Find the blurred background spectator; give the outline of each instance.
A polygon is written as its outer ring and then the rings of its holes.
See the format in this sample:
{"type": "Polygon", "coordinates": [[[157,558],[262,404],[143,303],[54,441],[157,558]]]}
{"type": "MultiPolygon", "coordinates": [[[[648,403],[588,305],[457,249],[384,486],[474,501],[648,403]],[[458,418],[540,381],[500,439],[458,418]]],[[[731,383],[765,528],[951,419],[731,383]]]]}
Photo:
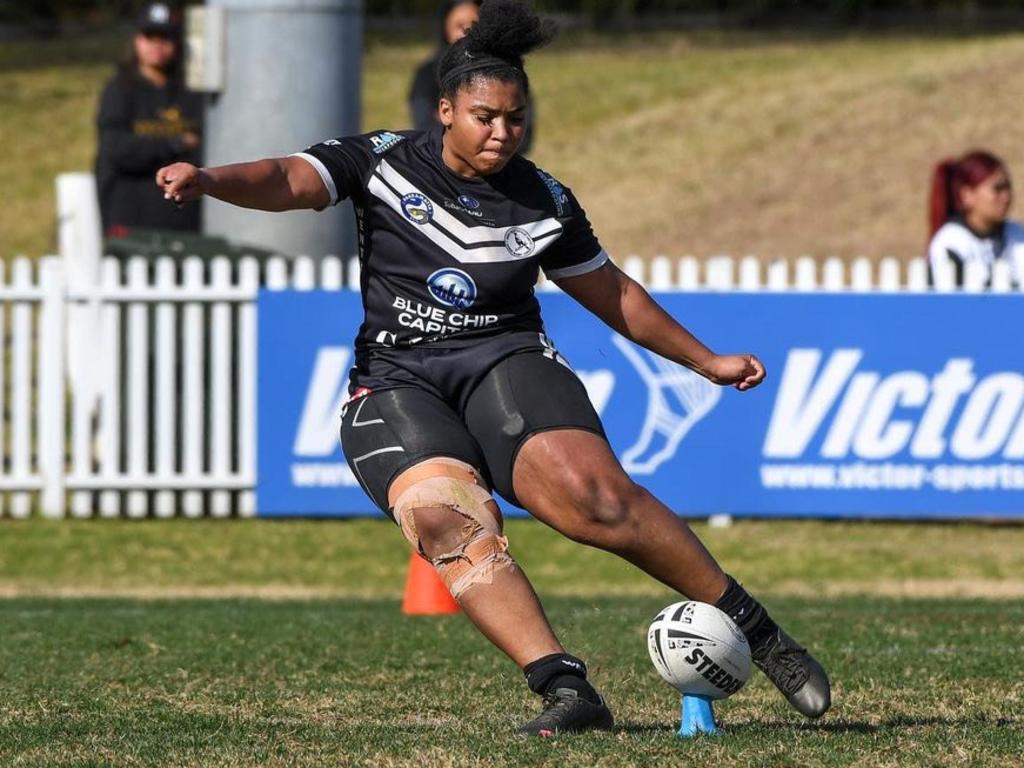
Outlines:
{"type": "MultiPolygon", "coordinates": [[[[437,48],[430,58],[421,63],[415,71],[409,94],[409,108],[413,127],[418,130],[428,130],[440,125],[438,114],[438,104],[440,97],[440,86],[437,79],[437,68],[440,58],[448,46],[462,38],[470,27],[477,21],[482,0],[445,0],[440,9],[437,48]]],[[[532,99],[528,97],[527,126],[519,152],[525,154],[532,145],[535,123],[535,106],[532,99]]]]}
{"type": "Polygon", "coordinates": [[[200,148],[203,103],[200,95],[186,90],[182,75],[180,12],[165,3],[153,3],[144,7],[137,18],[128,58],[107,83],[102,94],[97,118],[99,143],[96,165],[97,186],[104,232],[109,237],[121,237],[134,227],[198,232],[200,224],[200,207],[192,205],[177,209],[167,204],[154,181],[155,170],[173,161],[201,162],[200,148]]]}
{"type": "Polygon", "coordinates": [[[930,209],[929,275],[933,286],[942,289],[963,287],[967,269],[976,269],[985,275],[985,286],[991,288],[993,265],[1003,259],[1010,264],[1013,285],[1019,287],[1024,273],[1024,226],[1008,219],[1012,201],[1012,186],[1009,172],[1004,162],[990,152],[976,149],[957,159],[947,159],[937,165],[933,174],[930,209]]]}

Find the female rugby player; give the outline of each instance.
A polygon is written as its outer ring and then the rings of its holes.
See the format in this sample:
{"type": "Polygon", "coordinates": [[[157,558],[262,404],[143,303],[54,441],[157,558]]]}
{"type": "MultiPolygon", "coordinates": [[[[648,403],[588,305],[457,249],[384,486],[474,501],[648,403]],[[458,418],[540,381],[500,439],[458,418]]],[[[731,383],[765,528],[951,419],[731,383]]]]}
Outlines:
{"type": "Polygon", "coordinates": [[[478,24],[445,54],[439,68],[441,129],[429,132],[386,132],[330,140],[292,156],[210,168],[175,163],[157,172],[166,197],[180,204],[206,194],[237,205],[273,211],[301,208],[323,209],[348,196],[355,204],[361,235],[361,285],[365,319],[358,333],[349,399],[342,416],[341,439],[348,462],[367,493],[439,573],[474,625],[524,671],[529,689],[544,697],[543,712],[518,730],[527,735],[610,728],[614,718],[587,678],[586,666],[560,644],[528,579],[509,554],[492,488],[571,539],[618,554],[687,597],[715,604],[734,619],[750,641],[755,661],[797,710],[812,718],[830,707],[830,684],[821,666],[775,624],[763,607],[723,571],[686,524],[626,474],[611,450],[582,384],[546,337],[533,289],[540,268],[567,293],[625,337],[718,383],[746,391],[762,382],[766,371],[754,355],[718,355],[704,346],[607,258],[572,192],[515,152],[523,131],[529,84],[522,55],[551,39],[550,29],[515,0],[485,0],[478,24]]]}
{"type": "Polygon", "coordinates": [[[1024,285],[1024,224],[1007,219],[1012,203],[1012,185],[1008,170],[1002,160],[987,151],[975,150],[957,159],[948,159],[938,164],[933,173],[929,210],[930,217],[929,272],[933,286],[942,289],[963,287],[966,267],[976,264],[986,276],[986,286],[991,287],[993,266],[1000,260],[1009,263],[1013,287],[1024,285]]]}

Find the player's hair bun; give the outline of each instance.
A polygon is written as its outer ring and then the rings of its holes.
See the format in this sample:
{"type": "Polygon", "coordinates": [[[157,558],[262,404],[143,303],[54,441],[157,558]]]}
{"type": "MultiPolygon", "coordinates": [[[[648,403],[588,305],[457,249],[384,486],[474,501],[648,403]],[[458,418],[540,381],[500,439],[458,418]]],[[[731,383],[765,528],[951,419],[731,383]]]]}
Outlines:
{"type": "Polygon", "coordinates": [[[548,20],[542,20],[521,2],[517,0],[485,0],[481,7],[479,19],[457,45],[473,55],[487,55],[503,59],[516,67],[521,68],[525,54],[550,42],[556,32],[554,24],[548,20]]]}

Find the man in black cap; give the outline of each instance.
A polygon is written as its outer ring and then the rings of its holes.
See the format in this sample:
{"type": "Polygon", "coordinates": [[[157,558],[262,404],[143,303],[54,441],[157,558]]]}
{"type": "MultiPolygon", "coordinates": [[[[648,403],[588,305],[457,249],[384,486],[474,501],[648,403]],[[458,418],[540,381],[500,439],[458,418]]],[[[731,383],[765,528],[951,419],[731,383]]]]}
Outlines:
{"type": "Polygon", "coordinates": [[[138,16],[129,59],[121,65],[106,85],[101,98],[98,116],[99,147],[96,163],[96,177],[104,232],[109,237],[125,236],[132,227],[189,231],[199,231],[199,206],[188,206],[180,210],[169,208],[151,181],[156,169],[175,161],[201,163],[200,144],[203,105],[200,95],[186,90],[181,75],[181,37],[180,12],[166,3],[153,3],[144,7],[138,16]]]}

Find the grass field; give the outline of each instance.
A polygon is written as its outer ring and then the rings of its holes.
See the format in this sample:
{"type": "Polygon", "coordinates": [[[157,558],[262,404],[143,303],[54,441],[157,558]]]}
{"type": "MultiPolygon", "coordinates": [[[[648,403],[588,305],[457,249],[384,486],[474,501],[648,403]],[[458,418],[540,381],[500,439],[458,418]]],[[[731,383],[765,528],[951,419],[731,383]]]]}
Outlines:
{"type": "MultiPolygon", "coordinates": [[[[980,144],[1002,154],[1014,170],[1024,166],[1024,34],[963,38],[890,36],[829,38],[668,33],[618,38],[569,37],[532,58],[531,73],[539,115],[535,160],[575,189],[611,254],[754,254],[764,256],[918,256],[925,240],[925,199],[929,169],[938,157],[980,144]]],[[[60,171],[90,169],[95,146],[94,119],[97,95],[124,43],[119,38],[4,43],[0,48],[0,175],[5,185],[0,213],[0,255],[39,254],[55,249],[54,175],[60,171]]],[[[400,128],[406,124],[406,92],[412,67],[429,52],[423,43],[372,39],[364,63],[364,128],[400,128]]]]}
{"type": "Polygon", "coordinates": [[[398,533],[384,522],[151,521],[37,522],[0,524],[0,657],[0,765],[7,766],[563,766],[713,765],[718,766],[1018,766],[1024,746],[1024,528],[968,525],[829,524],[808,522],[740,523],[727,529],[696,528],[712,549],[828,665],[835,683],[835,708],[819,723],[803,723],[760,676],[717,710],[724,734],[687,743],[676,738],[678,699],[653,671],[643,642],[648,620],[675,596],[606,554],[584,549],[529,521],[509,522],[513,551],[534,580],[563,642],[586,659],[617,715],[615,732],[524,743],[509,734],[537,709],[517,670],[478,636],[463,616],[408,618],[398,608],[407,553],[398,533]]]}

